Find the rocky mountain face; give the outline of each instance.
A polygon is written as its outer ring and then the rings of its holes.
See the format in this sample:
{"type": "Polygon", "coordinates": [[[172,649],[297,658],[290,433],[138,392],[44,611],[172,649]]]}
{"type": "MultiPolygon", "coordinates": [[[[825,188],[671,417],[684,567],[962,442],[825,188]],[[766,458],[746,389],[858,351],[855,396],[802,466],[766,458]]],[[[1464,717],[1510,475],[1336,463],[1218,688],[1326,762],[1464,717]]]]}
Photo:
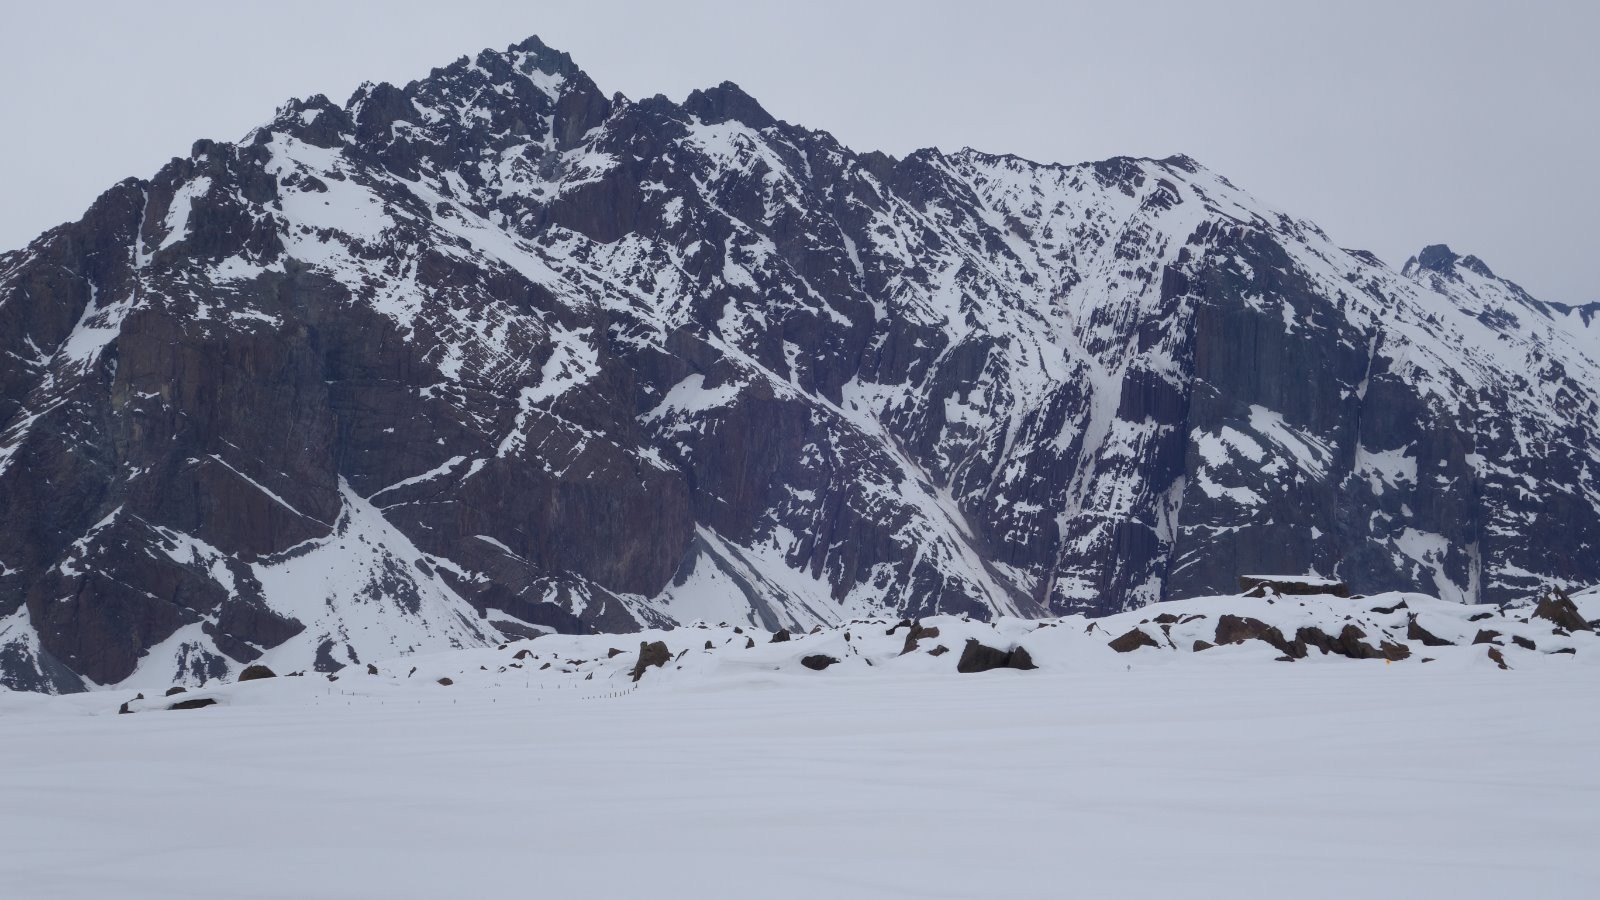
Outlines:
{"type": "Polygon", "coordinates": [[[703,620],[800,629],[866,615],[1111,613],[1163,599],[1231,591],[1242,573],[1319,572],[1365,592],[1414,589],[1474,604],[1523,598],[1543,584],[1600,581],[1600,335],[1593,310],[1539,302],[1476,259],[1431,246],[1397,273],[1369,254],[1337,248],[1314,224],[1274,211],[1186,157],[1049,165],[977,152],[862,153],[775,117],[730,83],[674,101],[606,96],[568,57],[534,40],[457,62],[407,86],[365,85],[342,107],[322,97],[293,102],[237,143],[202,141],[151,178],[114,185],[83,216],[0,258],[0,683],[57,692],[120,682],[143,666],[198,684],[253,664],[324,670],[413,650],[485,644],[541,632],[626,631],[703,620]]]}

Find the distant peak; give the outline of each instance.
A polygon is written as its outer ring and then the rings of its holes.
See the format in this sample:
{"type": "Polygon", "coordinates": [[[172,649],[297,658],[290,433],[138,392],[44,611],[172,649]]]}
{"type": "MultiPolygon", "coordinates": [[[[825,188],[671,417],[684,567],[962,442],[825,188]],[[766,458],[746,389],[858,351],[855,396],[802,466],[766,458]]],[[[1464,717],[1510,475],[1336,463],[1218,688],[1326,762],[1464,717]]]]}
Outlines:
{"type": "Polygon", "coordinates": [[[1408,260],[1403,269],[1404,274],[1412,274],[1420,270],[1426,270],[1446,275],[1452,274],[1458,266],[1487,278],[1496,277],[1490,268],[1480,259],[1472,255],[1462,256],[1455,253],[1448,245],[1443,244],[1427,245],[1415,256],[1408,260]]]}
{"type": "Polygon", "coordinates": [[[725,81],[715,87],[692,92],[684,102],[682,107],[708,124],[716,124],[728,121],[736,121],[758,130],[777,124],[777,120],[773,117],[752,97],[736,84],[730,81],[725,81]]]}
{"type": "Polygon", "coordinates": [[[1180,153],[1158,160],[1164,164],[1194,174],[1198,172],[1204,167],[1192,157],[1180,153]]]}
{"type": "MultiPolygon", "coordinates": [[[[531,61],[535,67],[552,74],[572,75],[581,71],[569,54],[551,47],[543,42],[538,36],[534,35],[518,43],[510,45],[501,56],[508,57],[521,57],[526,61],[531,61]]],[[[480,56],[493,52],[485,50],[480,56]]]]}
{"type": "Polygon", "coordinates": [[[532,35],[520,42],[510,45],[507,49],[507,53],[522,53],[536,55],[557,52],[547,45],[536,35],[532,35]]]}
{"type": "Polygon", "coordinates": [[[1460,257],[1452,251],[1448,245],[1442,244],[1425,246],[1413,259],[1416,265],[1422,268],[1441,273],[1448,273],[1460,257]]]}

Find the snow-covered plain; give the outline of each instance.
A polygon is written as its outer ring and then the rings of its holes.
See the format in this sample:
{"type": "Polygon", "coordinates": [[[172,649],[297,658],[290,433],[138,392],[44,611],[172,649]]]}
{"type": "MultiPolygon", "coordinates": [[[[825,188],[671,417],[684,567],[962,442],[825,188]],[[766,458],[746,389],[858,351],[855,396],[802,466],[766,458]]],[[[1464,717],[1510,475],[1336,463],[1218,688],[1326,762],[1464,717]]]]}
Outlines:
{"type": "MultiPolygon", "coordinates": [[[[1593,851],[1600,833],[1600,647],[1584,632],[1573,655],[1505,650],[1513,668],[1501,671],[1475,646],[1429,648],[1434,662],[1312,658],[1288,665],[1260,640],[1193,653],[1154,647],[1117,655],[1101,643],[1121,625],[1084,634],[1081,619],[1043,628],[1013,619],[996,627],[944,617],[916,653],[897,655],[906,633],[864,623],[783,643],[718,627],[658,633],[678,656],[634,686],[628,675],[637,654],[628,636],[546,637],[507,646],[393,660],[378,669],[214,686],[168,700],[151,695],[130,715],[115,715],[125,690],[56,697],[0,692],[0,894],[10,897],[753,897],[1198,896],[1593,897],[1593,851]],[[1031,646],[1042,668],[956,674],[954,655],[925,653],[936,642],[959,648],[967,633],[1031,646]],[[789,664],[814,652],[844,658],[823,672],[789,664]],[[162,709],[172,701],[211,696],[221,705],[188,712],[162,709]]],[[[1294,617],[1334,601],[1292,599],[1294,617]]]]}

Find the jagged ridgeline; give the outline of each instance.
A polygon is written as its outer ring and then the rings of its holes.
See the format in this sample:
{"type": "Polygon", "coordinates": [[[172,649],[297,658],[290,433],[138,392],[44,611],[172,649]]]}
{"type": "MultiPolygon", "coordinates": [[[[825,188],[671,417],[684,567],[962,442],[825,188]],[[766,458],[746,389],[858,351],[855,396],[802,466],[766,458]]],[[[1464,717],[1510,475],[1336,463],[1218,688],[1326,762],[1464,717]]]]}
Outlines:
{"type": "Polygon", "coordinates": [[[452,64],[406,86],[365,85],[345,104],[297,100],[236,143],[202,141],[152,177],[114,185],[83,216],[0,258],[0,676],[9,686],[67,691],[157,665],[192,683],[265,660],[278,669],[331,668],[398,653],[557,631],[617,630],[702,620],[794,628],[868,615],[1100,613],[1167,598],[1232,591],[1241,572],[1319,572],[1366,592],[1399,588],[1481,603],[1527,596],[1543,582],[1600,581],[1600,332],[1592,309],[1540,303],[1475,259],[1432,247],[1401,272],[1335,244],[1314,225],[1273,210],[1184,156],[1057,166],[977,152],[862,153],[775,117],[730,83],[674,101],[607,96],[568,57],[534,40],[452,64]]]}

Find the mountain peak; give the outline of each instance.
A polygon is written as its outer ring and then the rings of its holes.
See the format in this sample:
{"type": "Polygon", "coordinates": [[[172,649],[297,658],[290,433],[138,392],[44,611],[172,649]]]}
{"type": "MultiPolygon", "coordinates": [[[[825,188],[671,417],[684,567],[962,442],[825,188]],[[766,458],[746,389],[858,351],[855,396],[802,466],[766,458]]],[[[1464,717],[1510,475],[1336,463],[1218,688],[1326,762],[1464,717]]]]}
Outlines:
{"type": "Polygon", "coordinates": [[[1420,270],[1426,270],[1445,275],[1453,274],[1455,268],[1459,266],[1486,278],[1497,278],[1490,268],[1480,259],[1472,255],[1461,256],[1457,254],[1446,244],[1427,245],[1416,255],[1407,260],[1403,268],[1403,275],[1414,275],[1420,270]]]}
{"type": "Polygon", "coordinates": [[[1407,263],[1407,269],[1412,268],[1413,264],[1432,271],[1443,273],[1448,273],[1460,257],[1446,244],[1434,244],[1425,247],[1407,263]]]}
{"type": "Polygon", "coordinates": [[[728,121],[737,121],[758,130],[777,124],[777,120],[761,106],[759,102],[732,81],[723,81],[717,86],[692,92],[683,103],[684,108],[708,124],[718,124],[728,121]]]}

